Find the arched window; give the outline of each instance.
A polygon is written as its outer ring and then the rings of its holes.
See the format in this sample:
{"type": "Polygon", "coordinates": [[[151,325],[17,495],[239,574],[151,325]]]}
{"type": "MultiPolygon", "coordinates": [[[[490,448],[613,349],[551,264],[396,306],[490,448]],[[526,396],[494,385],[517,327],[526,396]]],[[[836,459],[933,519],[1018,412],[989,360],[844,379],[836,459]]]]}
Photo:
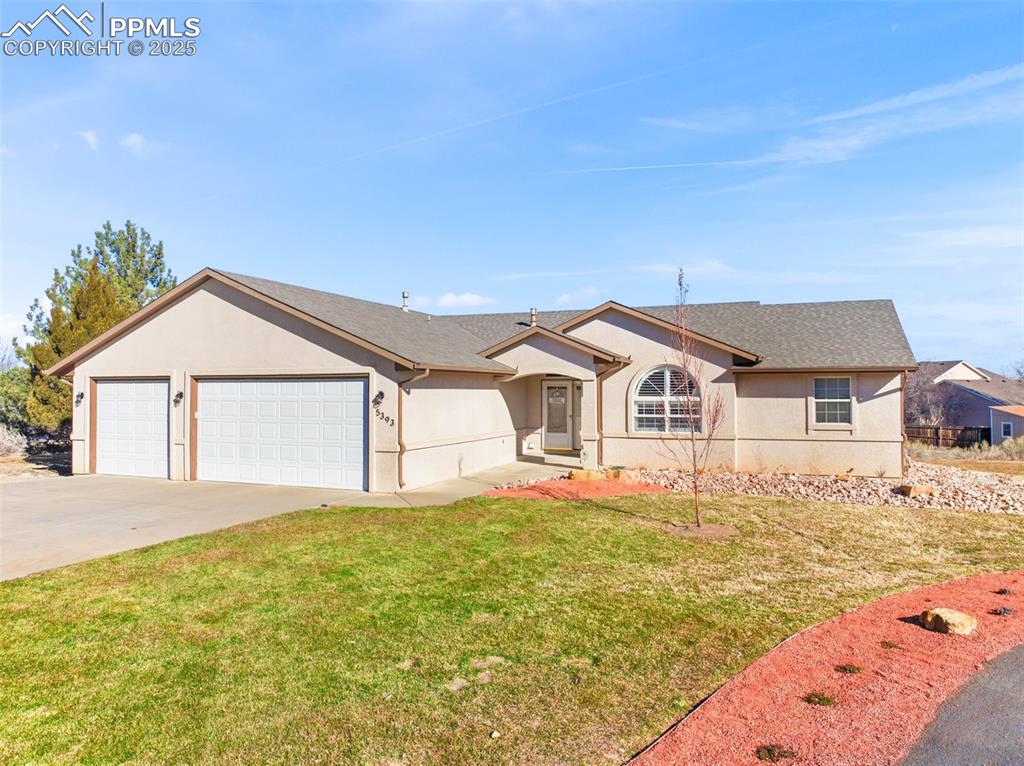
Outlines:
{"type": "Polygon", "coordinates": [[[680,368],[666,366],[649,371],[636,385],[633,402],[634,430],[640,432],[701,432],[701,420],[700,390],[696,382],[680,368]]]}

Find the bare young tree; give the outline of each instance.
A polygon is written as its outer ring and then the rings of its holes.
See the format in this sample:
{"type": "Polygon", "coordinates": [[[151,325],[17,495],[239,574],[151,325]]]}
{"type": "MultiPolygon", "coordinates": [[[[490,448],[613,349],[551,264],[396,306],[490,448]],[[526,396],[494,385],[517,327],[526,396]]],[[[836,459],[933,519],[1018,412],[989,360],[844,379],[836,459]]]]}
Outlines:
{"type": "Polygon", "coordinates": [[[673,333],[673,348],[677,370],[671,370],[668,381],[666,422],[668,426],[662,440],[683,471],[689,476],[693,495],[696,526],[702,526],[700,495],[703,488],[708,462],[713,450],[715,437],[724,419],[725,411],[724,397],[718,389],[709,385],[705,361],[698,340],[690,329],[687,302],[688,287],[685,282],[684,273],[680,268],[677,280],[675,327],[673,333]]]}
{"type": "Polygon", "coordinates": [[[954,425],[963,408],[963,400],[954,387],[947,383],[932,383],[937,371],[934,366],[923,364],[919,369],[908,374],[904,394],[905,422],[910,425],[927,425],[931,426],[954,425]]]}

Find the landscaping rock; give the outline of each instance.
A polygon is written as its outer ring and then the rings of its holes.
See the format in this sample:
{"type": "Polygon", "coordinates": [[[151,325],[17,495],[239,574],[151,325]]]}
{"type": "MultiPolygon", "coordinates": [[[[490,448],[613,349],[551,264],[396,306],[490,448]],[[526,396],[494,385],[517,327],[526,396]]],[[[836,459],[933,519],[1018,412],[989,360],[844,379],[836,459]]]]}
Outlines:
{"type": "MultiPolygon", "coordinates": [[[[910,497],[900,493],[898,484],[889,479],[851,475],[847,481],[838,481],[835,475],[796,475],[776,473],[747,473],[709,470],[702,480],[702,490],[709,493],[730,493],[882,506],[952,509],[1024,514],[1024,477],[1008,476],[917,462],[907,472],[903,481],[910,486],[929,486],[934,493],[910,497]]],[[[690,492],[691,475],[677,471],[642,469],[642,482],[658,485],[673,491],[690,492]]]]}
{"type": "Polygon", "coordinates": [[[912,499],[916,497],[923,496],[933,495],[938,491],[934,487],[927,485],[918,485],[904,484],[899,486],[899,492],[905,496],[912,499]]]}
{"type": "Polygon", "coordinates": [[[600,471],[583,470],[579,469],[575,469],[570,472],[569,476],[570,480],[577,481],[583,481],[600,480],[606,478],[604,473],[600,471]]]}
{"type": "Polygon", "coordinates": [[[637,469],[628,469],[619,471],[619,480],[626,483],[644,483],[644,471],[637,469]]]}
{"type": "Polygon", "coordinates": [[[922,626],[931,631],[942,633],[951,633],[959,635],[970,635],[977,626],[977,620],[971,615],[951,609],[940,607],[924,611],[919,618],[922,626]]]}

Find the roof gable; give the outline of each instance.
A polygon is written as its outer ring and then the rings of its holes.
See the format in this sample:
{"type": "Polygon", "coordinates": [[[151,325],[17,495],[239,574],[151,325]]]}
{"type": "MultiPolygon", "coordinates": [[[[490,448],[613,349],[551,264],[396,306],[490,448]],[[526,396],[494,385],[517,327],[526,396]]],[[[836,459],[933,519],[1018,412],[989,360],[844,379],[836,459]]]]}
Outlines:
{"type": "Polygon", "coordinates": [[[428,315],[278,282],[205,268],[43,372],[50,375],[63,375],[73,369],[75,364],[116,340],[141,322],[178,301],[210,279],[216,280],[407,367],[430,367],[504,374],[513,371],[499,362],[481,357],[473,351],[477,340],[471,336],[459,337],[448,328],[432,325],[428,315]]]}

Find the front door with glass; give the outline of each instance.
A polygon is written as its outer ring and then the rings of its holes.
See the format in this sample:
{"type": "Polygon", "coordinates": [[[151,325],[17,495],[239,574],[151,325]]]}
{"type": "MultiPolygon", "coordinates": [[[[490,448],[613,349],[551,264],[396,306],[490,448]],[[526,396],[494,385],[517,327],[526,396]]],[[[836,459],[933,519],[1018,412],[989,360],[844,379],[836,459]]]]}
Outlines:
{"type": "Polygon", "coordinates": [[[571,394],[571,382],[544,382],[543,387],[543,411],[544,441],[543,446],[545,450],[568,451],[573,450],[573,398],[571,394]]]}

